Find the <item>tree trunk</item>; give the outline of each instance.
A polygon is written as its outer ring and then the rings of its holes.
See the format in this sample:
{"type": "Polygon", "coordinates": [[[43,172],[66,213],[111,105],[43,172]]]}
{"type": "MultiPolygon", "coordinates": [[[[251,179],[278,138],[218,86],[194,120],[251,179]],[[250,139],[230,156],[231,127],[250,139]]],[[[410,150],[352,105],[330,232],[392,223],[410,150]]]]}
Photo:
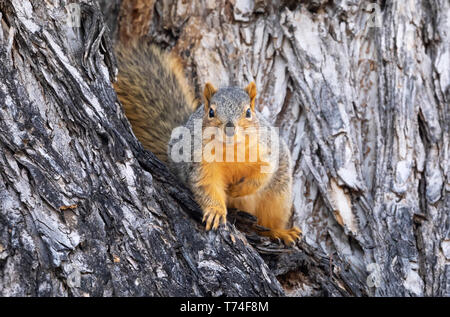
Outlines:
{"type": "Polygon", "coordinates": [[[146,1],[130,0],[100,1],[100,7],[91,0],[79,1],[79,7],[60,1],[0,0],[0,252],[0,295],[73,295],[78,296],[195,295],[262,296],[297,295],[450,295],[449,173],[448,168],[449,137],[448,133],[449,69],[449,1],[383,1],[372,14],[368,0],[358,4],[342,1],[146,1]],[[157,44],[173,50],[184,59],[187,74],[198,90],[208,80],[219,86],[235,84],[243,86],[253,79],[258,84],[258,109],[278,126],[289,144],[295,161],[294,182],[295,223],[303,229],[304,237],[295,249],[283,248],[253,234],[255,218],[230,210],[230,224],[216,232],[205,232],[199,221],[201,213],[188,191],[176,182],[163,164],[141,146],[132,133],[111,84],[117,70],[108,31],[124,42],[135,36],[149,35],[157,44]],[[102,8],[110,28],[106,28],[98,8],[102,8]]]}

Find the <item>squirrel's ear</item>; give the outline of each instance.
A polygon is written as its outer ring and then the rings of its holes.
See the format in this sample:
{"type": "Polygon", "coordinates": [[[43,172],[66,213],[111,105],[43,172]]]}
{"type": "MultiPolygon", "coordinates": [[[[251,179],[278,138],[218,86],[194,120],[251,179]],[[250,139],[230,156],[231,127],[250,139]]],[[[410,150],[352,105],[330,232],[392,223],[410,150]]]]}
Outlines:
{"type": "Polygon", "coordinates": [[[252,110],[254,110],[255,104],[255,100],[257,92],[256,88],[256,84],[253,82],[251,82],[245,89],[245,90],[248,94],[250,98],[251,102],[250,107],[251,105],[252,110]]]}
{"type": "Polygon", "coordinates": [[[216,93],[217,89],[209,82],[208,81],[205,85],[204,89],[205,107],[206,108],[208,108],[210,103],[210,101],[214,94],[216,93]]]}

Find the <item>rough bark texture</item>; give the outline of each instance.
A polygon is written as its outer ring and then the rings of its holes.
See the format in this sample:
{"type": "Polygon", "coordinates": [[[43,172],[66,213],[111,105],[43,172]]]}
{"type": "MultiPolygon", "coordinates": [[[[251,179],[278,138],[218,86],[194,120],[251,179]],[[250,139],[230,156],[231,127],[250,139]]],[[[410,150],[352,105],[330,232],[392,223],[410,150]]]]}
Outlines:
{"type": "MultiPolygon", "coordinates": [[[[362,1],[276,1],[248,0],[152,1],[151,11],[140,12],[142,0],[123,0],[121,17],[139,12],[133,20],[136,25],[149,13],[151,19],[142,24],[137,36],[141,36],[145,27],[153,41],[178,53],[184,60],[187,72],[199,92],[206,80],[218,86],[243,85],[255,79],[259,92],[258,107],[273,123],[281,127],[282,134],[289,142],[295,164],[294,187],[295,222],[304,232],[303,251],[310,249],[312,254],[328,254],[332,274],[348,274],[349,294],[392,295],[450,295],[450,220],[449,124],[450,74],[450,4],[448,0],[362,1]]],[[[308,274],[301,274],[301,269],[276,271],[286,287],[294,285],[308,274]]],[[[120,19],[117,37],[124,42],[130,34],[120,19]]],[[[289,294],[306,294],[305,288],[289,287],[289,294]]],[[[303,279],[306,284],[314,288],[314,283],[303,279]]]]}
{"type": "Polygon", "coordinates": [[[114,37],[126,42],[133,36],[149,35],[157,44],[173,50],[184,59],[187,74],[199,90],[207,80],[219,86],[256,81],[259,92],[258,107],[280,130],[288,142],[295,162],[294,189],[295,223],[303,229],[304,239],[291,251],[252,234],[255,218],[231,211],[231,224],[217,232],[206,233],[198,221],[200,212],[187,191],[175,182],[164,166],[135,139],[111,86],[115,70],[115,60],[99,8],[92,0],[81,1],[81,27],[68,27],[66,1],[0,0],[0,295],[256,295],[260,296],[295,295],[450,295],[449,142],[450,55],[449,20],[450,3],[446,0],[381,1],[373,14],[370,1],[262,1],[258,0],[182,1],[103,0],[99,2],[114,37]]]}

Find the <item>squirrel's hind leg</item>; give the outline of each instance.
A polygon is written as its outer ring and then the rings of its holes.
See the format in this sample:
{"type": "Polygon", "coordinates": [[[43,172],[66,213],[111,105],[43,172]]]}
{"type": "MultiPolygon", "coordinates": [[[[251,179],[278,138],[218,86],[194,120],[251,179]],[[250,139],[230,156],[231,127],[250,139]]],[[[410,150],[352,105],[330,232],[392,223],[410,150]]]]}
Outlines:
{"type": "Polygon", "coordinates": [[[286,228],[288,224],[291,213],[291,205],[289,192],[280,191],[280,192],[264,190],[262,192],[242,197],[235,198],[227,197],[227,207],[245,211],[256,216],[258,220],[258,224],[271,230],[262,232],[261,235],[269,237],[276,240],[280,239],[287,245],[294,243],[300,236],[301,231],[298,227],[286,228]]]}
{"type": "Polygon", "coordinates": [[[268,190],[260,193],[260,198],[256,206],[255,215],[258,219],[258,224],[271,230],[260,233],[265,236],[267,236],[273,239],[281,239],[287,245],[294,243],[300,236],[301,231],[298,227],[287,228],[291,214],[291,200],[289,191],[274,191],[268,190]]]}

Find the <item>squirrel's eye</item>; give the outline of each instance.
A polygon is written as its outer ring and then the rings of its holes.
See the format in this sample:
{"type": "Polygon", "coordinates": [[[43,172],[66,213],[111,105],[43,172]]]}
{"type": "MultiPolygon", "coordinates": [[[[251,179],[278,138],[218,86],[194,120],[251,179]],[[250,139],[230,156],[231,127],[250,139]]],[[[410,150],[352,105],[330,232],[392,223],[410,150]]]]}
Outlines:
{"type": "Polygon", "coordinates": [[[246,112],[246,118],[251,118],[251,110],[249,107],[246,112]]]}
{"type": "Polygon", "coordinates": [[[215,114],[214,110],[211,108],[209,110],[209,118],[213,118],[215,114]]]}

